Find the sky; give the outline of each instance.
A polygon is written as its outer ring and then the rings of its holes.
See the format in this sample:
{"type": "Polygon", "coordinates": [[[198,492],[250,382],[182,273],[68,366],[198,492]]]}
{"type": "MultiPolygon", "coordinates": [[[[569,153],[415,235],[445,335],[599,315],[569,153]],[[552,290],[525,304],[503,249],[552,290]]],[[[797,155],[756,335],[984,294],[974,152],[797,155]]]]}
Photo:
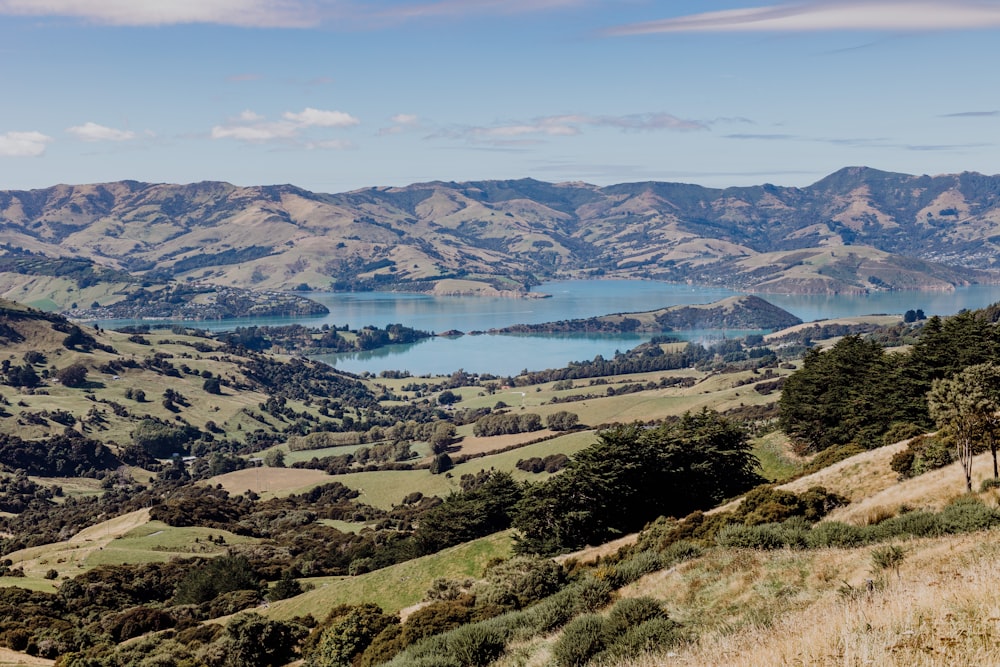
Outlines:
{"type": "Polygon", "coordinates": [[[609,184],[651,180],[696,183],[715,188],[766,183],[803,187],[842,167],[861,165],[909,174],[1000,173],[1000,0],[824,0],[768,4],[758,1],[570,0],[0,0],[0,191],[121,180],[179,183],[225,181],[242,186],[290,183],[309,190],[332,193],[374,186],[401,186],[417,182],[524,178],[609,184]]]}

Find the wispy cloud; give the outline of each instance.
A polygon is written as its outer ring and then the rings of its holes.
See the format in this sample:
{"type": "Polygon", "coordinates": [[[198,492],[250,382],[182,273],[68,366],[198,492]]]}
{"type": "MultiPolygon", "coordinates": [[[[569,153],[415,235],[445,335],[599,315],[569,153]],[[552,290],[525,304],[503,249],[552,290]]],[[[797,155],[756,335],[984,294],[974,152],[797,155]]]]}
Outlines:
{"type": "Polygon", "coordinates": [[[161,26],[198,23],[258,28],[308,28],[333,25],[339,29],[371,29],[421,19],[448,18],[458,19],[500,15],[512,15],[573,8],[594,0],[453,0],[388,2],[371,0],[0,0],[0,15],[40,17],[71,17],[98,24],[122,26],[161,26]]]}
{"type": "Polygon", "coordinates": [[[307,148],[341,148],[346,146],[345,142],[337,140],[306,140],[302,138],[303,133],[311,128],[344,128],[360,124],[360,120],[345,112],[333,110],[324,110],[308,107],[300,112],[284,112],[279,120],[270,120],[252,111],[248,110],[224,124],[212,127],[211,134],[212,139],[232,139],[252,143],[284,142],[289,143],[299,143],[307,148]]]}
{"type": "Polygon", "coordinates": [[[133,131],[127,130],[121,130],[104,126],[91,122],[87,122],[82,125],[70,127],[66,131],[81,141],[90,142],[96,142],[111,141],[115,142],[128,141],[135,139],[136,135],[133,131]]]}
{"type": "Polygon", "coordinates": [[[744,133],[722,135],[725,139],[745,140],[806,142],[819,143],[852,148],[867,148],[890,149],[924,152],[935,151],[953,151],[988,147],[994,145],[989,143],[939,144],[914,144],[902,143],[883,137],[812,137],[789,134],[752,134],[744,133]]]}
{"type": "Polygon", "coordinates": [[[944,118],[956,118],[979,117],[995,117],[1000,116],[1000,110],[993,110],[989,111],[969,111],[944,114],[939,117],[944,118]]]}
{"type": "Polygon", "coordinates": [[[431,136],[491,142],[500,141],[508,142],[515,139],[528,140],[535,138],[576,136],[582,134],[587,127],[603,127],[635,132],[665,130],[708,130],[708,124],[702,121],[682,119],[666,112],[624,115],[602,115],[570,114],[539,117],[528,121],[503,123],[487,126],[462,126],[445,129],[435,133],[431,136]]]}
{"type": "Polygon", "coordinates": [[[462,17],[489,15],[512,15],[573,8],[586,4],[586,0],[440,0],[436,2],[408,3],[400,3],[385,9],[372,12],[373,18],[397,21],[426,18],[445,17],[464,18],[462,17]]]}
{"type": "Polygon", "coordinates": [[[0,135],[0,157],[37,157],[44,153],[47,145],[53,141],[51,137],[36,131],[19,132],[11,131],[0,135]]]}
{"type": "Polygon", "coordinates": [[[318,25],[323,18],[317,3],[310,0],[71,0],[0,0],[0,14],[37,17],[50,16],[74,17],[97,23],[124,26],[156,26],[198,23],[206,23],[248,27],[302,28],[318,25]]]}
{"type": "Polygon", "coordinates": [[[784,3],[741,9],[707,12],[615,27],[605,31],[609,35],[634,35],[660,33],[706,32],[785,32],[863,30],[894,31],[931,31],[1000,28],[1000,4],[959,0],[822,0],[803,3],[784,3]]]}
{"type": "Polygon", "coordinates": [[[380,136],[387,136],[397,134],[420,127],[421,123],[418,115],[401,113],[395,115],[390,118],[392,124],[386,127],[380,128],[377,133],[380,136]]]}

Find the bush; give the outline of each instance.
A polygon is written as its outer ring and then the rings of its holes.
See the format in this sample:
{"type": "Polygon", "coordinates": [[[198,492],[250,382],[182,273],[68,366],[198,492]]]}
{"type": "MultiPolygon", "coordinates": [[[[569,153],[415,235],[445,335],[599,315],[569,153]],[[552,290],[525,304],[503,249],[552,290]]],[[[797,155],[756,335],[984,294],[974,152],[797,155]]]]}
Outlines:
{"type": "Polygon", "coordinates": [[[947,505],[939,515],[939,520],[942,530],[947,533],[964,533],[988,529],[1000,523],[1000,512],[987,507],[977,498],[973,496],[961,496],[947,505]]]}
{"type": "Polygon", "coordinates": [[[654,652],[662,652],[666,649],[676,646],[688,638],[680,625],[666,617],[651,619],[629,628],[611,644],[605,653],[612,660],[616,662],[630,662],[644,653],[654,652]]]}
{"type": "Polygon", "coordinates": [[[807,536],[807,545],[814,548],[827,547],[855,547],[865,542],[865,531],[857,526],[840,522],[828,521],[816,524],[809,532],[807,536]]]}
{"type": "Polygon", "coordinates": [[[484,667],[500,656],[504,649],[505,644],[504,637],[497,631],[479,624],[461,626],[447,636],[447,646],[450,653],[462,666],[484,667]]]}
{"type": "Polygon", "coordinates": [[[763,550],[783,549],[786,545],[780,524],[769,523],[753,526],[748,526],[732,524],[722,528],[716,536],[716,542],[719,546],[729,548],[741,548],[763,550]]]}
{"type": "Polygon", "coordinates": [[[555,593],[564,584],[564,574],[561,566],[551,559],[534,556],[517,556],[488,568],[484,575],[486,582],[477,591],[477,599],[480,603],[493,604],[505,607],[521,608],[555,593]]]}
{"type": "Polygon", "coordinates": [[[886,520],[868,528],[868,534],[872,540],[883,540],[902,536],[925,537],[937,536],[943,533],[938,514],[925,511],[911,511],[886,520]]]}
{"type": "Polygon", "coordinates": [[[638,552],[623,560],[609,567],[600,569],[598,576],[616,589],[635,581],[647,574],[664,568],[669,565],[669,561],[656,551],[647,550],[638,552]]]}
{"type": "Polygon", "coordinates": [[[604,623],[603,631],[605,636],[605,642],[609,645],[613,643],[630,629],[650,620],[668,618],[661,602],[651,597],[623,598],[613,606],[604,623]]]}
{"type": "Polygon", "coordinates": [[[589,662],[591,658],[605,648],[604,625],[602,617],[596,614],[584,614],[567,624],[561,635],[552,648],[552,655],[555,663],[561,667],[581,667],[589,662]]]}
{"type": "Polygon", "coordinates": [[[980,492],[984,492],[996,488],[1000,488],[1000,479],[996,478],[985,478],[981,483],[980,488],[980,492]]]}

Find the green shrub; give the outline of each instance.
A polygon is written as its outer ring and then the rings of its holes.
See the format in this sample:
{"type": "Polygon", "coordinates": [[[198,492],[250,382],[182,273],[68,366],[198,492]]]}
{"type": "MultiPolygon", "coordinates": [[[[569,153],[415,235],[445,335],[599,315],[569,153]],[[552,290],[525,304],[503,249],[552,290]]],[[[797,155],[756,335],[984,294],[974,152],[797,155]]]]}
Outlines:
{"type": "Polygon", "coordinates": [[[872,541],[879,541],[903,536],[922,537],[938,536],[943,532],[940,520],[940,515],[925,511],[910,511],[888,519],[868,528],[867,533],[872,541]]]}
{"type": "Polygon", "coordinates": [[[561,566],[551,559],[537,556],[517,556],[501,562],[487,569],[484,575],[486,582],[477,588],[477,599],[483,603],[508,607],[521,608],[556,592],[564,584],[564,574],[561,566]]]}
{"type": "Polygon", "coordinates": [[[871,555],[873,571],[884,570],[891,570],[897,574],[900,566],[905,558],[905,552],[903,548],[897,545],[888,545],[874,548],[871,555]]]}
{"type": "Polygon", "coordinates": [[[947,533],[964,533],[987,529],[1000,523],[1000,513],[987,507],[977,497],[965,495],[958,498],[947,505],[939,515],[939,520],[942,530],[947,533]]]}
{"type": "Polygon", "coordinates": [[[656,551],[641,551],[634,554],[625,560],[619,562],[603,570],[603,579],[616,589],[635,581],[646,574],[660,570],[668,566],[670,562],[656,551]]]}
{"type": "Polygon", "coordinates": [[[733,548],[742,548],[764,550],[780,549],[786,546],[780,524],[770,523],[752,526],[732,524],[726,526],[720,530],[716,537],[717,544],[722,547],[733,548]]]}
{"type": "Polygon", "coordinates": [[[671,544],[664,549],[661,554],[667,566],[698,557],[703,553],[704,549],[692,541],[681,539],[671,544]]]}
{"type": "Polygon", "coordinates": [[[650,620],[668,618],[661,602],[651,597],[623,598],[613,606],[606,619],[603,628],[606,644],[610,645],[630,629],[650,620]]]}
{"type": "Polygon", "coordinates": [[[561,667],[581,667],[588,663],[590,659],[605,648],[602,616],[595,614],[585,614],[576,618],[565,626],[562,634],[552,648],[552,655],[555,663],[561,667]]]}
{"type": "Polygon", "coordinates": [[[865,530],[853,525],[834,521],[827,521],[816,524],[809,532],[807,538],[808,545],[813,548],[828,547],[854,547],[862,544],[866,541],[865,530]]]}
{"type": "Polygon", "coordinates": [[[678,645],[688,639],[686,634],[678,623],[664,617],[651,619],[630,628],[614,641],[602,655],[607,657],[611,662],[622,663],[627,663],[645,653],[660,652],[678,645]]]}
{"type": "Polygon", "coordinates": [[[474,624],[460,627],[448,634],[447,643],[449,653],[465,667],[484,667],[500,656],[505,646],[505,638],[501,633],[492,628],[486,627],[482,624],[474,624]]]}
{"type": "Polygon", "coordinates": [[[981,483],[980,488],[980,492],[984,492],[996,488],[1000,488],[1000,478],[985,478],[981,483]]]}

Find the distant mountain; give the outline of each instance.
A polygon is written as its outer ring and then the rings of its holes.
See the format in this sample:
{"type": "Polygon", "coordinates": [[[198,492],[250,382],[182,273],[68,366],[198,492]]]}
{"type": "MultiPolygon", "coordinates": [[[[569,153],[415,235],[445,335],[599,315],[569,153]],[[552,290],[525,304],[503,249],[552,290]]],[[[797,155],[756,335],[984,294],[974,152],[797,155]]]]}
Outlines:
{"type": "MultiPolygon", "coordinates": [[[[7,250],[83,258],[153,280],[171,279],[259,289],[402,289],[431,292],[445,283],[449,292],[508,293],[552,277],[614,276],[714,284],[755,291],[836,293],[886,289],[945,289],[975,282],[995,282],[1000,264],[1000,177],[973,173],[917,177],[851,166],[804,188],[761,186],[718,189],[675,183],[645,182],[602,187],[578,183],[553,184],[532,180],[421,183],[403,187],[375,187],[339,194],[318,194],[289,185],[243,187],[211,182],[183,185],[146,184],[133,181],[0,192],[0,241],[7,250]]],[[[0,275],[0,292],[18,298],[19,279],[0,275]]]]}

